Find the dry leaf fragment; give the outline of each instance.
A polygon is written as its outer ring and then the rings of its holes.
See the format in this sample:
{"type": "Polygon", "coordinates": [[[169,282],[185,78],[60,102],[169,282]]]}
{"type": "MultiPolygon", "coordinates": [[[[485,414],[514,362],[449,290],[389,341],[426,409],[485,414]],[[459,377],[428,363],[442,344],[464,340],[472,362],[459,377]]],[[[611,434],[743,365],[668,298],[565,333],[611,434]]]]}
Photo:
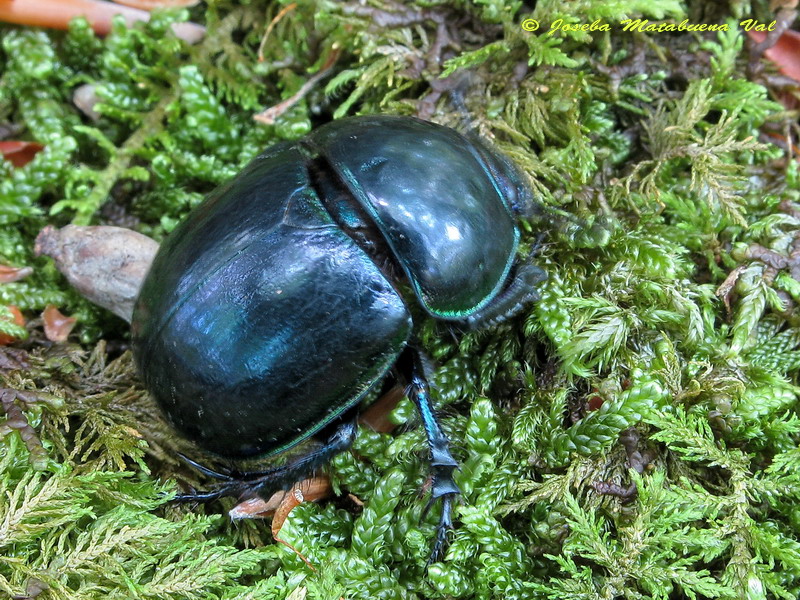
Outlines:
{"type": "MultiPolygon", "coordinates": [[[[0,0],[0,21],[17,24],[66,30],[71,20],[76,17],[84,17],[98,35],[105,35],[111,31],[113,16],[122,15],[129,26],[136,22],[149,20],[150,14],[146,11],[100,0],[0,0]]],[[[176,23],[171,27],[176,36],[190,43],[196,43],[205,36],[205,28],[194,23],[176,23]]]]}
{"type": "MultiPolygon", "coordinates": [[[[16,306],[12,305],[8,305],[8,309],[13,317],[13,322],[17,325],[21,327],[25,325],[25,320],[20,310],[16,306]]],[[[0,333],[0,345],[4,346],[12,343],[18,340],[17,339],[8,334],[0,333]]]]}
{"type": "Polygon", "coordinates": [[[273,494],[267,502],[260,498],[253,498],[243,501],[229,511],[229,516],[234,520],[245,518],[263,518],[273,514],[271,529],[274,540],[284,545],[294,552],[313,571],[317,571],[310,561],[292,545],[279,537],[282,527],[292,510],[304,502],[320,500],[330,495],[332,489],[329,478],[323,474],[302,481],[295,484],[287,491],[280,491],[273,494]]]}
{"type": "Polygon", "coordinates": [[[359,422],[370,427],[374,431],[380,433],[387,433],[392,431],[396,428],[396,423],[392,422],[389,416],[399,403],[405,396],[404,388],[400,385],[396,385],[370,405],[363,411],[359,417],[359,422]]]}
{"type": "Polygon", "coordinates": [[[0,283],[10,283],[18,281],[31,274],[34,270],[30,267],[22,267],[18,268],[0,264],[0,283]]]}
{"type": "Polygon", "coordinates": [[[88,83],[80,86],[74,90],[72,99],[74,104],[79,110],[93,121],[98,121],[102,115],[94,108],[100,101],[96,92],[98,84],[88,83]]]}
{"type": "Polygon", "coordinates": [[[267,501],[257,497],[242,501],[229,511],[229,516],[234,520],[250,518],[266,518],[273,515],[278,518],[279,509],[282,514],[278,525],[277,532],[292,509],[304,501],[315,501],[327,497],[331,491],[330,481],[324,474],[295,483],[289,491],[277,491],[267,501]],[[287,511],[287,505],[291,507],[287,511]]]}
{"type": "Polygon", "coordinates": [[[115,3],[147,11],[163,8],[176,8],[196,6],[200,0],[114,0],[115,3]]]}
{"type": "MultiPolygon", "coordinates": [[[[780,36],[775,44],[764,51],[764,55],[778,66],[781,73],[795,80],[800,81],[800,32],[792,30],[786,30],[780,36]]],[[[766,39],[767,34],[763,32],[749,31],[748,35],[759,44],[766,39]]]]}
{"type": "Polygon", "coordinates": [[[41,592],[49,589],[49,585],[46,583],[36,578],[30,577],[26,585],[26,591],[25,595],[21,595],[11,596],[12,600],[32,600],[38,596],[41,592]]]}
{"type": "Polygon", "coordinates": [[[45,255],[53,258],[59,271],[66,276],[70,284],[85,297],[96,304],[109,310],[130,322],[136,297],[158,248],[157,242],[141,234],[125,228],[105,226],[95,226],[83,227],[70,225],[60,229],[49,226],[44,228],[37,237],[34,250],[37,255],[45,255]]]}
{"type": "Polygon", "coordinates": [[[42,314],[45,334],[48,340],[59,343],[66,341],[77,321],[74,317],[68,317],[64,315],[53,305],[47,305],[42,314]]]}
{"type": "Polygon", "coordinates": [[[21,167],[29,163],[39,151],[45,147],[37,142],[25,141],[15,141],[9,140],[7,141],[0,141],[0,151],[5,159],[12,163],[16,167],[21,167]]]}

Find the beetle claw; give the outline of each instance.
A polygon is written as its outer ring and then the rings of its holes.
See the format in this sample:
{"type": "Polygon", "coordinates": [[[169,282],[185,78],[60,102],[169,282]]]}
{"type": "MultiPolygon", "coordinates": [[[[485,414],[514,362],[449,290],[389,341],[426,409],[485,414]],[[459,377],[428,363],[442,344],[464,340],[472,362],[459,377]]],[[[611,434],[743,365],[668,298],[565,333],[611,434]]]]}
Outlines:
{"type": "Polygon", "coordinates": [[[178,451],[177,456],[191,467],[196,470],[205,475],[219,480],[230,481],[236,481],[236,478],[230,474],[216,471],[197,462],[191,459],[178,451]]]}
{"type": "MultiPolygon", "coordinates": [[[[447,547],[447,534],[453,528],[452,517],[452,503],[457,494],[450,493],[440,497],[442,501],[442,513],[437,526],[435,539],[431,553],[426,564],[426,569],[431,564],[444,558],[444,554],[447,547]]],[[[432,497],[429,501],[424,510],[423,515],[427,513],[431,506],[437,499],[432,497]]]]}

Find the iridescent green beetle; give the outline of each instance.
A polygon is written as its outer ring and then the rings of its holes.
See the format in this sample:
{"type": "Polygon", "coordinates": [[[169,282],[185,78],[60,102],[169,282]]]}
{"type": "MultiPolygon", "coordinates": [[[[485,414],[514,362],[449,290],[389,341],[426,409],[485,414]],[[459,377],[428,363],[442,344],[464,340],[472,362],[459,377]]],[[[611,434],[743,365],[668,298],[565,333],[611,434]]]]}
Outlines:
{"type": "Polygon", "coordinates": [[[290,485],[353,443],[356,410],[363,397],[393,369],[418,407],[429,439],[433,479],[431,500],[444,500],[433,556],[440,552],[451,521],[451,503],[458,490],[451,474],[457,466],[434,413],[418,353],[413,346],[413,322],[396,284],[404,276],[422,307],[435,318],[478,326],[500,321],[537,297],[535,286],[545,278],[544,271],[529,263],[516,264],[520,234],[514,216],[532,204],[531,192],[511,162],[486,145],[452,129],[408,117],[368,116],[337,121],[322,127],[298,142],[276,145],[254,159],[237,177],[211,194],[163,243],[140,292],[132,322],[135,355],[144,381],[176,428],[207,451],[232,459],[273,455],[315,434],[324,444],[287,466],[227,479],[216,490],[182,497],[205,501],[225,495],[266,495],[290,485]]]}

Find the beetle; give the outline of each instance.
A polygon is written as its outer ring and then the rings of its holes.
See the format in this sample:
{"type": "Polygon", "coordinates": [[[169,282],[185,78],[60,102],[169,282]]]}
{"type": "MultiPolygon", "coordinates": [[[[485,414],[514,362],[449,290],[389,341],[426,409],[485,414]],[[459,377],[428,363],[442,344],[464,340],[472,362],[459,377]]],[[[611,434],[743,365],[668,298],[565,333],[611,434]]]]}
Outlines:
{"type": "Polygon", "coordinates": [[[429,443],[432,480],[430,501],[443,501],[432,556],[441,551],[451,522],[452,502],[459,492],[452,475],[457,466],[434,412],[419,353],[413,341],[413,324],[407,302],[416,301],[432,317],[476,327],[499,322],[537,298],[536,285],[547,277],[541,268],[516,258],[520,236],[515,217],[533,206],[532,193],[511,161],[480,140],[439,125],[409,117],[379,115],[347,118],[324,125],[297,142],[276,144],[255,158],[242,172],[199,204],[163,243],[142,286],[131,321],[134,356],[146,386],[176,429],[203,449],[230,460],[276,455],[315,435],[323,443],[287,465],[234,477],[191,463],[205,473],[225,480],[214,490],[182,496],[182,500],[206,501],[229,495],[266,497],[302,478],[351,445],[356,432],[355,415],[360,402],[393,369],[418,408],[429,443]],[[401,279],[411,285],[412,300],[405,298],[397,286],[401,279]]]}

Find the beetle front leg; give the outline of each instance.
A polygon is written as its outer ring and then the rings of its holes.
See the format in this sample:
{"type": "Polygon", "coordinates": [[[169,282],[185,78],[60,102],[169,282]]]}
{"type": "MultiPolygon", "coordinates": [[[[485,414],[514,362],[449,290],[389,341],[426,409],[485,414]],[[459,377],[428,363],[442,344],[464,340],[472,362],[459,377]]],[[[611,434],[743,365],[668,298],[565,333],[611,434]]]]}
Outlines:
{"type": "Polygon", "coordinates": [[[513,278],[507,287],[490,303],[475,313],[465,319],[466,324],[473,329],[483,328],[500,323],[514,316],[529,303],[540,299],[536,288],[537,284],[547,280],[547,273],[530,261],[519,266],[513,278]]]}
{"type": "Polygon", "coordinates": [[[401,359],[400,365],[407,380],[409,397],[413,400],[421,416],[428,440],[431,459],[431,473],[432,477],[431,498],[425,510],[426,512],[434,502],[441,498],[442,502],[442,511],[437,528],[436,538],[430,559],[431,563],[439,558],[445,546],[447,531],[452,528],[452,508],[453,500],[460,492],[452,474],[459,465],[450,453],[449,442],[441,427],[435,414],[430,396],[429,385],[424,375],[421,358],[418,352],[409,348],[401,359]]]}

